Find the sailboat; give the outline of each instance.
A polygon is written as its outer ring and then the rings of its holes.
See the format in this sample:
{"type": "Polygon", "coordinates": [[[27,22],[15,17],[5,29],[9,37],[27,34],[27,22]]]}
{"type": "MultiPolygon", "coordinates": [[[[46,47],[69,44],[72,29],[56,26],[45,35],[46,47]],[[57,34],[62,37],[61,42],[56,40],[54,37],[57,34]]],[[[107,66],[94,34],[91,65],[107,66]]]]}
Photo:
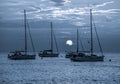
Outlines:
{"type": "MultiPolygon", "coordinates": [[[[96,62],[96,61],[104,61],[104,56],[102,51],[101,45],[100,45],[100,42],[98,37],[98,35],[97,35],[97,38],[98,38],[99,46],[100,46],[100,50],[101,50],[102,55],[99,56],[98,55],[94,54],[94,52],[93,52],[93,34],[92,33],[93,33],[93,27],[92,27],[93,22],[92,22],[92,9],[90,9],[90,26],[91,27],[90,30],[91,30],[91,49],[90,49],[90,55],[87,55],[86,53],[83,53],[83,52],[81,53],[72,54],[71,58],[70,58],[72,61],[78,61],[78,62],[96,62]]],[[[97,33],[96,34],[97,34],[97,33]]],[[[77,46],[78,46],[78,45],[77,46]]]]}
{"type": "Polygon", "coordinates": [[[66,58],[70,58],[72,56],[77,54],[79,50],[79,40],[78,33],[79,35],[78,29],[77,27],[77,43],[76,48],[77,46],[76,51],[77,52],[67,52],[66,56],[64,57],[66,58]]]}
{"type": "MultiPolygon", "coordinates": [[[[59,53],[58,52],[58,48],[57,48],[57,52],[53,52],[53,36],[55,40],[55,43],[56,41],[55,36],[53,32],[53,27],[52,22],[50,23],[51,27],[51,49],[40,51],[39,54],[40,57],[58,57],[59,53]]],[[[56,47],[57,47],[57,43],[56,42],[56,47]]]]}
{"type": "MultiPolygon", "coordinates": [[[[16,50],[12,52],[11,51],[8,55],[8,58],[12,60],[26,60],[35,59],[36,56],[35,53],[33,54],[28,53],[28,49],[27,40],[27,32],[26,34],[27,30],[27,26],[28,28],[29,30],[29,28],[26,15],[26,10],[24,10],[24,22],[25,36],[25,46],[23,51],[19,51],[18,49],[18,51],[16,50]]],[[[33,43],[31,36],[30,29],[29,31],[30,37],[33,49],[34,53],[35,51],[33,43]]]]}
{"type": "Polygon", "coordinates": [[[79,31],[77,27],[77,37],[76,41],[77,43],[76,48],[76,52],[67,52],[67,53],[65,57],[66,58],[70,58],[75,55],[86,55],[82,52],[87,52],[89,51],[84,51],[83,45],[81,41],[80,39],[80,41],[82,49],[82,51],[79,51],[79,31]]]}

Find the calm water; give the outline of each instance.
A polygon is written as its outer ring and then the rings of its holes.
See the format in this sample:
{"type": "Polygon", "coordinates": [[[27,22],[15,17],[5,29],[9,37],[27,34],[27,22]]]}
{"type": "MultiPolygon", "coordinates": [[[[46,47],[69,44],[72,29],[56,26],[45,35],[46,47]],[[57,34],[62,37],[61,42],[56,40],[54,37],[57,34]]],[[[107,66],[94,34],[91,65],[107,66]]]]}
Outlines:
{"type": "Polygon", "coordinates": [[[106,54],[105,61],[103,62],[72,62],[68,59],[64,58],[64,54],[60,54],[60,57],[58,58],[44,58],[42,59],[37,56],[36,60],[20,60],[16,61],[7,59],[7,53],[1,53],[0,56],[0,84],[120,84],[120,54],[106,54]],[[107,60],[112,59],[111,63],[107,60]]]}

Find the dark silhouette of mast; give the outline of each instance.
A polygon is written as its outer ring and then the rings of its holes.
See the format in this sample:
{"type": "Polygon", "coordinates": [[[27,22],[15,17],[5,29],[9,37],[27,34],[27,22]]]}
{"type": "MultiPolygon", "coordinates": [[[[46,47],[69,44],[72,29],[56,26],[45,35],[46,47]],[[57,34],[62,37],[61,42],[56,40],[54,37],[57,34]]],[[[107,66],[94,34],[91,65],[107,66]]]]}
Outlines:
{"type": "Polygon", "coordinates": [[[77,27],[77,54],[79,51],[79,36],[78,38],[79,34],[78,36],[79,32],[77,27]]]}
{"type": "Polygon", "coordinates": [[[59,52],[59,51],[56,38],[54,31],[53,30],[53,35],[55,42],[56,47],[57,51],[58,54],[59,52]]]}
{"type": "Polygon", "coordinates": [[[27,54],[27,37],[26,30],[27,32],[26,27],[27,29],[26,20],[26,10],[24,10],[24,22],[25,34],[25,54],[27,54]]]}
{"type": "MultiPolygon", "coordinates": [[[[81,46],[83,52],[84,50],[84,48],[81,40],[80,41],[81,46]]],[[[79,37],[80,37],[80,36],[79,35],[79,37]]]]}
{"type": "Polygon", "coordinates": [[[92,22],[92,9],[90,9],[90,26],[91,38],[91,50],[90,48],[91,52],[91,57],[93,54],[93,35],[92,22]]]}
{"type": "Polygon", "coordinates": [[[53,35],[52,28],[53,26],[51,21],[51,51],[52,49],[51,53],[53,53],[53,35]]]}

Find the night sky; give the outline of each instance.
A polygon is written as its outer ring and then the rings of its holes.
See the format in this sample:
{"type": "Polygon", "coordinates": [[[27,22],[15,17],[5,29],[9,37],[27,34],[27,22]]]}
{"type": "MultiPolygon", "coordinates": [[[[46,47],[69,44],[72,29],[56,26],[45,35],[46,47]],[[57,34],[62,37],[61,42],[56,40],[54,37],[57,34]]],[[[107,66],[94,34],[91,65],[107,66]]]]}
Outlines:
{"type": "MultiPolygon", "coordinates": [[[[53,22],[53,25],[54,33],[56,37],[58,46],[60,51],[71,51],[76,49],[76,33],[77,27],[79,30],[79,35],[86,50],[88,50],[90,45],[88,42],[90,39],[90,22],[89,18],[90,18],[89,10],[92,9],[93,16],[94,22],[98,32],[103,50],[104,52],[115,53],[119,53],[120,51],[120,1],[118,0],[0,0],[0,51],[2,52],[6,52],[16,50],[24,49],[24,21],[23,14],[24,8],[27,12],[27,19],[29,23],[31,29],[31,33],[33,38],[36,51],[38,51],[49,48],[50,46],[50,22],[53,22]],[[74,45],[70,46],[66,45],[66,40],[72,40],[74,45]]],[[[98,45],[96,41],[94,41],[95,52],[97,50],[99,50],[98,45]]],[[[95,34],[94,32],[94,40],[96,39],[95,34]]],[[[81,50],[81,46],[79,46],[80,48],[81,50]]]]}

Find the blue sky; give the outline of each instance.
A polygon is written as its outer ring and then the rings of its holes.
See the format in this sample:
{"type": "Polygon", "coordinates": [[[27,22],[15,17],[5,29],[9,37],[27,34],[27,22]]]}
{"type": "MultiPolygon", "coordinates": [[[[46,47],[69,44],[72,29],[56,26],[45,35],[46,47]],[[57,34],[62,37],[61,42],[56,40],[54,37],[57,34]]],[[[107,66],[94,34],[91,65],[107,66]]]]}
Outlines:
{"type": "MultiPolygon", "coordinates": [[[[9,30],[7,29],[13,30],[14,26],[16,28],[22,27],[23,25],[23,21],[22,23],[23,17],[23,10],[25,9],[27,12],[27,17],[29,20],[32,29],[36,29],[36,30],[43,27],[48,27],[49,29],[49,23],[51,20],[54,24],[55,28],[54,28],[57,32],[59,38],[66,38],[70,39],[69,35],[74,35],[73,32],[73,31],[77,31],[75,29],[75,27],[79,27],[82,32],[80,33],[85,33],[83,34],[89,33],[89,27],[85,27],[85,26],[89,26],[89,9],[93,9],[93,13],[94,21],[98,30],[98,31],[101,35],[102,38],[107,39],[106,42],[105,40],[106,44],[108,39],[109,40],[111,41],[111,44],[115,44],[120,45],[118,44],[117,44],[120,40],[118,40],[120,33],[120,1],[118,0],[1,0],[0,3],[0,29],[2,34],[4,35],[3,30],[9,30]],[[112,40],[118,41],[117,43],[112,40]],[[60,30],[59,32],[56,30],[60,30]],[[61,30],[59,29],[60,27],[61,29],[61,30]]],[[[3,37],[0,36],[2,39],[3,37]]]]}

